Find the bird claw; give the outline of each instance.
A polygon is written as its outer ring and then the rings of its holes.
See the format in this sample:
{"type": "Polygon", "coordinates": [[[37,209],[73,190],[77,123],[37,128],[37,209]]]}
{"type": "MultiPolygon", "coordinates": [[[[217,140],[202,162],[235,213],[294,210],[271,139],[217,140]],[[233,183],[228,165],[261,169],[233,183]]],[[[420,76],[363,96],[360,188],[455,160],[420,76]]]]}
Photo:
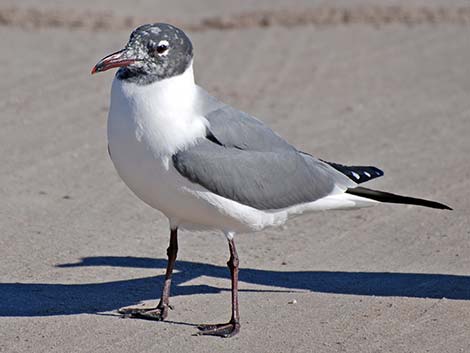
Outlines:
{"type": "Polygon", "coordinates": [[[231,322],[220,324],[204,324],[198,325],[199,332],[194,335],[207,335],[216,336],[220,337],[227,338],[235,336],[239,332],[240,328],[240,324],[238,322],[230,321],[231,322]]]}
{"type": "Polygon", "coordinates": [[[118,313],[122,314],[122,318],[135,318],[149,320],[161,321],[165,320],[168,314],[168,309],[173,309],[173,307],[169,305],[168,306],[160,305],[160,304],[156,307],[125,307],[118,309],[118,313]]]}

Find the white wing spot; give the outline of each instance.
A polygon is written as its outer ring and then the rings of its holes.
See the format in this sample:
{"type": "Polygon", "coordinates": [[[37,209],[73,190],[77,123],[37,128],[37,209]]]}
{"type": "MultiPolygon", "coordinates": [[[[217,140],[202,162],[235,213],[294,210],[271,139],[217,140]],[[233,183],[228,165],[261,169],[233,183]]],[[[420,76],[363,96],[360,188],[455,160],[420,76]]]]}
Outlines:
{"type": "Polygon", "coordinates": [[[364,173],[367,177],[371,177],[371,174],[367,172],[364,172],[364,173]]]}
{"type": "Polygon", "coordinates": [[[357,179],[360,179],[359,173],[358,175],[356,172],[352,172],[353,177],[357,179]]]}

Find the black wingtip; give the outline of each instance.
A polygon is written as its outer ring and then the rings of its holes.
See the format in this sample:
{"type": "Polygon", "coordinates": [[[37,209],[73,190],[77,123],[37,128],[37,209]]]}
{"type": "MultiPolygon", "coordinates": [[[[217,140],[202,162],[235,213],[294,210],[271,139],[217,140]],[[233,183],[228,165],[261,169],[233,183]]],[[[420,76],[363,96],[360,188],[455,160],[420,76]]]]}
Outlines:
{"type": "Polygon", "coordinates": [[[321,160],[328,164],[337,170],[345,175],[358,184],[363,183],[384,175],[384,172],[380,169],[376,167],[372,166],[348,166],[337,163],[321,160]]]}
{"type": "MultiPolygon", "coordinates": [[[[423,202],[423,204],[413,203],[409,203],[412,204],[438,209],[447,210],[453,210],[452,208],[444,204],[438,202],[426,200],[422,200],[427,202],[423,202]]],[[[418,199],[416,200],[420,200],[422,199],[418,199]]]]}
{"type": "Polygon", "coordinates": [[[444,204],[434,201],[422,199],[400,195],[366,188],[362,187],[353,188],[347,189],[347,193],[367,198],[381,202],[387,203],[408,204],[434,208],[436,209],[453,210],[452,208],[444,204]]]}

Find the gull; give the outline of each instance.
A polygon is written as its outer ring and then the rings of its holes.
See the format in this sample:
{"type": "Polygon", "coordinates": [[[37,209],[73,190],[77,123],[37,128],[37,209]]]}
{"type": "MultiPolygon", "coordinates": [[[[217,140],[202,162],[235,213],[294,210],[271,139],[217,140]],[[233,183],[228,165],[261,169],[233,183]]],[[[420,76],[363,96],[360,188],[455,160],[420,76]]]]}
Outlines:
{"type": "Polygon", "coordinates": [[[234,240],[236,233],[261,231],[267,227],[280,226],[293,216],[316,211],[363,208],[381,203],[396,203],[417,205],[441,209],[451,209],[441,203],[374,190],[357,185],[383,175],[380,169],[370,166],[348,166],[319,159],[297,149],[259,120],[216,99],[195,83],[193,72],[193,46],[187,35],[180,29],[167,23],[144,24],[133,31],[125,48],[103,58],[92,70],[92,74],[114,68],[119,68],[113,79],[107,129],[109,154],[117,172],[124,182],[142,201],[163,213],[169,219],[170,239],[167,251],[168,261],[161,298],[156,308],[132,307],[122,308],[118,311],[128,317],[163,320],[168,316],[171,280],[178,250],[177,229],[201,230],[212,229],[221,230],[227,238],[230,254],[227,264],[231,275],[231,318],[228,323],[200,325],[198,334],[228,337],[236,335],[241,328],[238,301],[238,282],[239,260],[234,240]]]}

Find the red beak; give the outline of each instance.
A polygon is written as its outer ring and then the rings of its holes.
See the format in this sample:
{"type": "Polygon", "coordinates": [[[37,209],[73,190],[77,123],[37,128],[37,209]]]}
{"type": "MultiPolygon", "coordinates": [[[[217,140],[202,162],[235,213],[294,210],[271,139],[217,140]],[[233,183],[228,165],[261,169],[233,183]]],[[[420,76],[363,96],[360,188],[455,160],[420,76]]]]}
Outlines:
{"type": "Polygon", "coordinates": [[[140,60],[133,58],[127,57],[125,48],[121,50],[107,56],[98,62],[92,69],[91,74],[94,74],[98,72],[102,72],[108,70],[112,68],[127,66],[136,62],[140,60]]]}

